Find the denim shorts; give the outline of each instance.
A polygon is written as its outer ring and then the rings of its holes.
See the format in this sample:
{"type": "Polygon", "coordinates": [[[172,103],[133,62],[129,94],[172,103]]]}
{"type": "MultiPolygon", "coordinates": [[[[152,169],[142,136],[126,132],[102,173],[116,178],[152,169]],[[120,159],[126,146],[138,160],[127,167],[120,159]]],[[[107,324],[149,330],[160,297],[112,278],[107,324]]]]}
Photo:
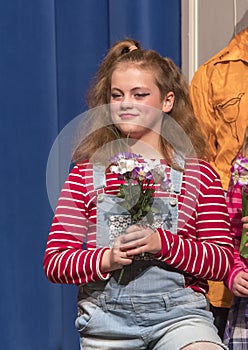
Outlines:
{"type": "MultiPolygon", "coordinates": [[[[142,276],[129,283],[128,287],[120,285],[112,278],[107,284],[103,282],[95,283],[82,287],[82,293],[79,299],[79,313],[75,323],[80,335],[81,349],[88,350],[92,349],[103,350],[130,350],[139,349],[146,350],[150,349],[163,350],[178,350],[192,343],[202,341],[215,343],[226,349],[218,335],[214,325],[212,313],[207,310],[207,303],[204,295],[195,292],[190,288],[181,288],[180,284],[184,276],[174,272],[166,271],[167,277],[174,276],[174,281],[178,280],[178,285],[174,282],[174,288],[169,292],[157,293],[156,288],[148,294],[144,291],[143,295],[140,290],[136,294],[136,280],[142,279],[142,276]]],[[[156,276],[156,268],[152,268],[152,273],[156,276]]],[[[157,277],[162,273],[160,271],[157,277]]]]}

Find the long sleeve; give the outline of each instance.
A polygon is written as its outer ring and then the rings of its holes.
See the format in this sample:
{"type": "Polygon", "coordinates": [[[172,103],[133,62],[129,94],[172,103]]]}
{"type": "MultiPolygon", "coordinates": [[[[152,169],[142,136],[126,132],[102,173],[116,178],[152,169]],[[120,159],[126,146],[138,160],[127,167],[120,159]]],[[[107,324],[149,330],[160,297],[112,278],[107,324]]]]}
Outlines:
{"type": "Polygon", "coordinates": [[[162,241],[161,259],[168,264],[188,274],[200,278],[211,280],[224,280],[228,274],[233,262],[233,246],[230,231],[230,224],[223,190],[218,176],[214,170],[209,167],[206,163],[202,163],[198,168],[192,168],[185,173],[183,185],[183,191],[187,193],[187,197],[184,197],[183,202],[179,202],[179,206],[182,213],[180,217],[178,234],[176,235],[162,229],[159,229],[160,236],[162,241]]]}
{"type": "Polygon", "coordinates": [[[102,274],[100,270],[101,259],[103,253],[106,248],[95,248],[94,244],[95,240],[96,213],[95,206],[91,204],[94,202],[94,193],[92,189],[91,176],[91,169],[75,166],[69,175],[65,183],[61,192],[52,224],[47,244],[44,260],[44,266],[45,272],[49,280],[55,283],[79,284],[109,278],[109,274],[102,274]],[[84,243],[88,249],[83,249],[84,243]],[[86,182],[89,178],[89,183],[86,182]]]}
{"type": "Polygon", "coordinates": [[[229,289],[232,290],[233,281],[238,272],[243,271],[248,272],[248,264],[247,259],[241,258],[239,250],[242,231],[242,224],[241,220],[242,216],[242,189],[238,184],[234,185],[230,185],[226,197],[228,209],[229,214],[231,223],[231,231],[234,243],[234,264],[228,275],[226,282],[229,289]]]}

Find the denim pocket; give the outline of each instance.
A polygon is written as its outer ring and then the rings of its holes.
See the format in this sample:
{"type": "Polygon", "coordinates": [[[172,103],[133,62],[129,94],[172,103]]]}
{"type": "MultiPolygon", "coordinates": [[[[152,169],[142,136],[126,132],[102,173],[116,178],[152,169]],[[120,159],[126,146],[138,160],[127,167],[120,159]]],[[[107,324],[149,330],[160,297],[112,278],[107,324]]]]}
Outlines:
{"type": "Polygon", "coordinates": [[[96,312],[98,308],[98,306],[88,301],[81,301],[78,307],[78,316],[75,321],[75,325],[80,334],[82,332],[83,332],[89,324],[89,323],[93,316],[96,312]]]}
{"type": "Polygon", "coordinates": [[[172,293],[170,293],[164,296],[164,300],[166,305],[167,310],[171,309],[175,307],[183,307],[184,309],[193,308],[207,309],[207,304],[206,297],[201,293],[196,292],[190,288],[183,288],[185,289],[180,289],[176,290],[172,293]]]}

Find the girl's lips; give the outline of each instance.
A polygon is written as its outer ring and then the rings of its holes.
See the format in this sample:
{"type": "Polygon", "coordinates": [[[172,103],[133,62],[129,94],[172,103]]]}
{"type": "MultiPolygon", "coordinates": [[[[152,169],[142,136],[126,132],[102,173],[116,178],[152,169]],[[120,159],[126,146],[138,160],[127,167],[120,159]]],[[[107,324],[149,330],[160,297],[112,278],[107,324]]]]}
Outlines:
{"type": "Polygon", "coordinates": [[[124,113],[123,113],[118,116],[122,119],[130,119],[134,118],[138,116],[138,114],[124,113]]]}

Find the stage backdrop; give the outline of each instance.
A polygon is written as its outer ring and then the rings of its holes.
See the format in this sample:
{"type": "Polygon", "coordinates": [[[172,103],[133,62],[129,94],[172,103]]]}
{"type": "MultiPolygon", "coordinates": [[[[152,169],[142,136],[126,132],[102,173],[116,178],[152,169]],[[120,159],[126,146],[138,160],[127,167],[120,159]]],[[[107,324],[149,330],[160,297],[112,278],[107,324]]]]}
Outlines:
{"type": "Polygon", "coordinates": [[[162,55],[171,57],[180,66],[180,0],[10,0],[0,0],[0,115],[1,121],[0,134],[1,146],[0,217],[1,247],[0,260],[1,294],[0,308],[1,350],[74,350],[79,349],[78,337],[74,325],[76,314],[76,286],[52,285],[44,276],[42,264],[46,241],[53,213],[48,200],[46,186],[46,168],[49,152],[57,135],[67,123],[79,114],[86,110],[85,95],[90,79],[96,71],[99,62],[111,44],[117,40],[130,36],[140,40],[145,48],[151,48],[159,51],[162,55]]]}

